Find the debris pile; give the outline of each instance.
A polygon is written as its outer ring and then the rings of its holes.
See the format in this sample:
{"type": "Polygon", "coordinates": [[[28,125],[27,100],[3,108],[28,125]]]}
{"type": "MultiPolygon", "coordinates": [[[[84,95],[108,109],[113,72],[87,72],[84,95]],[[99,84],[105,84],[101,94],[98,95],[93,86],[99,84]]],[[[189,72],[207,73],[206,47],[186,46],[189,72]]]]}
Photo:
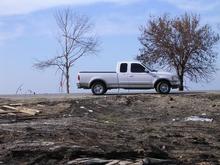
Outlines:
{"type": "Polygon", "coordinates": [[[17,104],[1,105],[0,108],[0,115],[5,114],[12,115],[16,115],[18,113],[23,113],[25,114],[34,116],[40,113],[42,111],[30,108],[26,108],[22,103],[17,103],[17,104]]]}
{"type": "Polygon", "coordinates": [[[219,131],[220,121],[220,94],[199,94],[193,95],[181,93],[168,95],[150,94],[124,95],[88,96],[48,97],[40,98],[40,97],[12,99],[8,98],[0,98],[0,164],[36,164],[40,165],[49,164],[85,164],[130,165],[150,165],[154,164],[163,165],[209,165],[220,164],[220,135],[219,131]]]}

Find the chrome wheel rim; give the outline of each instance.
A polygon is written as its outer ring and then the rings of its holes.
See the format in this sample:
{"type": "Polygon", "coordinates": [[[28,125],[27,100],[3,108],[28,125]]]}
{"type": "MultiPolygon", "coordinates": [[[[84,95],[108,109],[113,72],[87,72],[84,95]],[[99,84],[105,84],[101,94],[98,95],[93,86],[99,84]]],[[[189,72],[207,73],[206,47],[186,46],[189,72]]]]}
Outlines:
{"type": "Polygon", "coordinates": [[[165,83],[162,83],[160,86],[160,91],[163,93],[167,93],[169,90],[169,85],[165,83]]]}
{"type": "Polygon", "coordinates": [[[96,94],[100,94],[103,93],[104,89],[104,87],[102,85],[98,84],[94,86],[94,91],[96,94]]]}

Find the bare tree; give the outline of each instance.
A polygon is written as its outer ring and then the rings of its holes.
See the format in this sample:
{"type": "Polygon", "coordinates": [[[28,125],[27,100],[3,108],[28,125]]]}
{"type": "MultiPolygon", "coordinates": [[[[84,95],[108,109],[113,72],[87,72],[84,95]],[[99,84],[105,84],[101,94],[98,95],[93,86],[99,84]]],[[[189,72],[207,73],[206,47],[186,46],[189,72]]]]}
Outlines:
{"type": "Polygon", "coordinates": [[[143,62],[151,65],[158,64],[162,67],[166,67],[170,70],[175,69],[181,83],[179,90],[184,90],[184,78],[188,78],[192,81],[198,82],[200,80],[210,80],[212,74],[216,71],[215,62],[217,57],[217,53],[215,51],[215,47],[219,39],[219,35],[214,32],[209,25],[201,25],[199,16],[185,13],[185,14],[179,17],[170,18],[167,14],[157,17],[151,17],[147,25],[140,28],[141,33],[141,37],[138,39],[143,47],[140,49],[140,53],[137,57],[137,59],[143,62]]]}
{"type": "Polygon", "coordinates": [[[94,54],[97,52],[98,42],[98,40],[96,36],[92,34],[92,27],[93,27],[88,17],[82,15],[78,15],[72,12],[73,11],[69,8],[57,11],[55,17],[59,30],[58,42],[60,46],[61,50],[61,52],[56,56],[50,59],[44,61],[40,61],[34,64],[34,67],[38,69],[43,70],[50,67],[56,67],[61,74],[61,81],[60,86],[63,86],[63,82],[66,82],[66,92],[70,94],[70,70],[73,66],[76,61],[83,56],[87,55],[94,54]]]}

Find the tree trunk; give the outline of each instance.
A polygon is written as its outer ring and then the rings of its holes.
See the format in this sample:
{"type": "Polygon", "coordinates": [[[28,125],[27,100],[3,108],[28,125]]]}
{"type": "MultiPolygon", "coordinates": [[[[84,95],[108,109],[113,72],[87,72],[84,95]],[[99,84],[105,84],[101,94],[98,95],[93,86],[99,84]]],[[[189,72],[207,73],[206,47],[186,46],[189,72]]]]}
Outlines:
{"type": "Polygon", "coordinates": [[[70,92],[69,78],[69,68],[67,66],[66,71],[66,91],[68,95],[70,92]]]}
{"type": "Polygon", "coordinates": [[[183,82],[184,78],[183,80],[183,75],[180,75],[179,78],[180,82],[179,91],[184,91],[184,80],[183,82]]]}

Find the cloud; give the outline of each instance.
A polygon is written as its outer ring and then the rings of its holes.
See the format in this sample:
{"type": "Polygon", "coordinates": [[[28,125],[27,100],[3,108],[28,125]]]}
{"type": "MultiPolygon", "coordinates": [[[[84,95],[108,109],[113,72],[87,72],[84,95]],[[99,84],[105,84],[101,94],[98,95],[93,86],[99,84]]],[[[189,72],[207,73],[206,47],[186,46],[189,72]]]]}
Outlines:
{"type": "Polygon", "coordinates": [[[115,12],[117,13],[109,13],[105,15],[100,16],[95,22],[96,22],[96,27],[95,31],[97,31],[99,35],[103,36],[122,35],[137,35],[139,32],[139,27],[144,21],[144,17],[136,15],[128,15],[125,13],[115,12]]]}
{"type": "Polygon", "coordinates": [[[25,29],[23,25],[19,24],[16,24],[12,26],[14,27],[9,27],[9,25],[2,22],[0,24],[0,44],[3,44],[10,40],[16,39],[22,36],[25,30],[23,29],[25,29]]]}
{"type": "Polygon", "coordinates": [[[0,7],[0,16],[12,15],[27,14],[36,11],[49,8],[58,6],[63,5],[90,5],[96,3],[112,3],[120,5],[124,5],[132,3],[139,1],[140,0],[18,0],[1,0],[0,7]]]}
{"type": "Polygon", "coordinates": [[[205,0],[160,0],[168,3],[169,3],[175,6],[180,9],[185,10],[195,11],[197,12],[206,11],[210,11],[216,8],[220,7],[220,1],[218,0],[211,0],[213,1],[205,0]]]}

